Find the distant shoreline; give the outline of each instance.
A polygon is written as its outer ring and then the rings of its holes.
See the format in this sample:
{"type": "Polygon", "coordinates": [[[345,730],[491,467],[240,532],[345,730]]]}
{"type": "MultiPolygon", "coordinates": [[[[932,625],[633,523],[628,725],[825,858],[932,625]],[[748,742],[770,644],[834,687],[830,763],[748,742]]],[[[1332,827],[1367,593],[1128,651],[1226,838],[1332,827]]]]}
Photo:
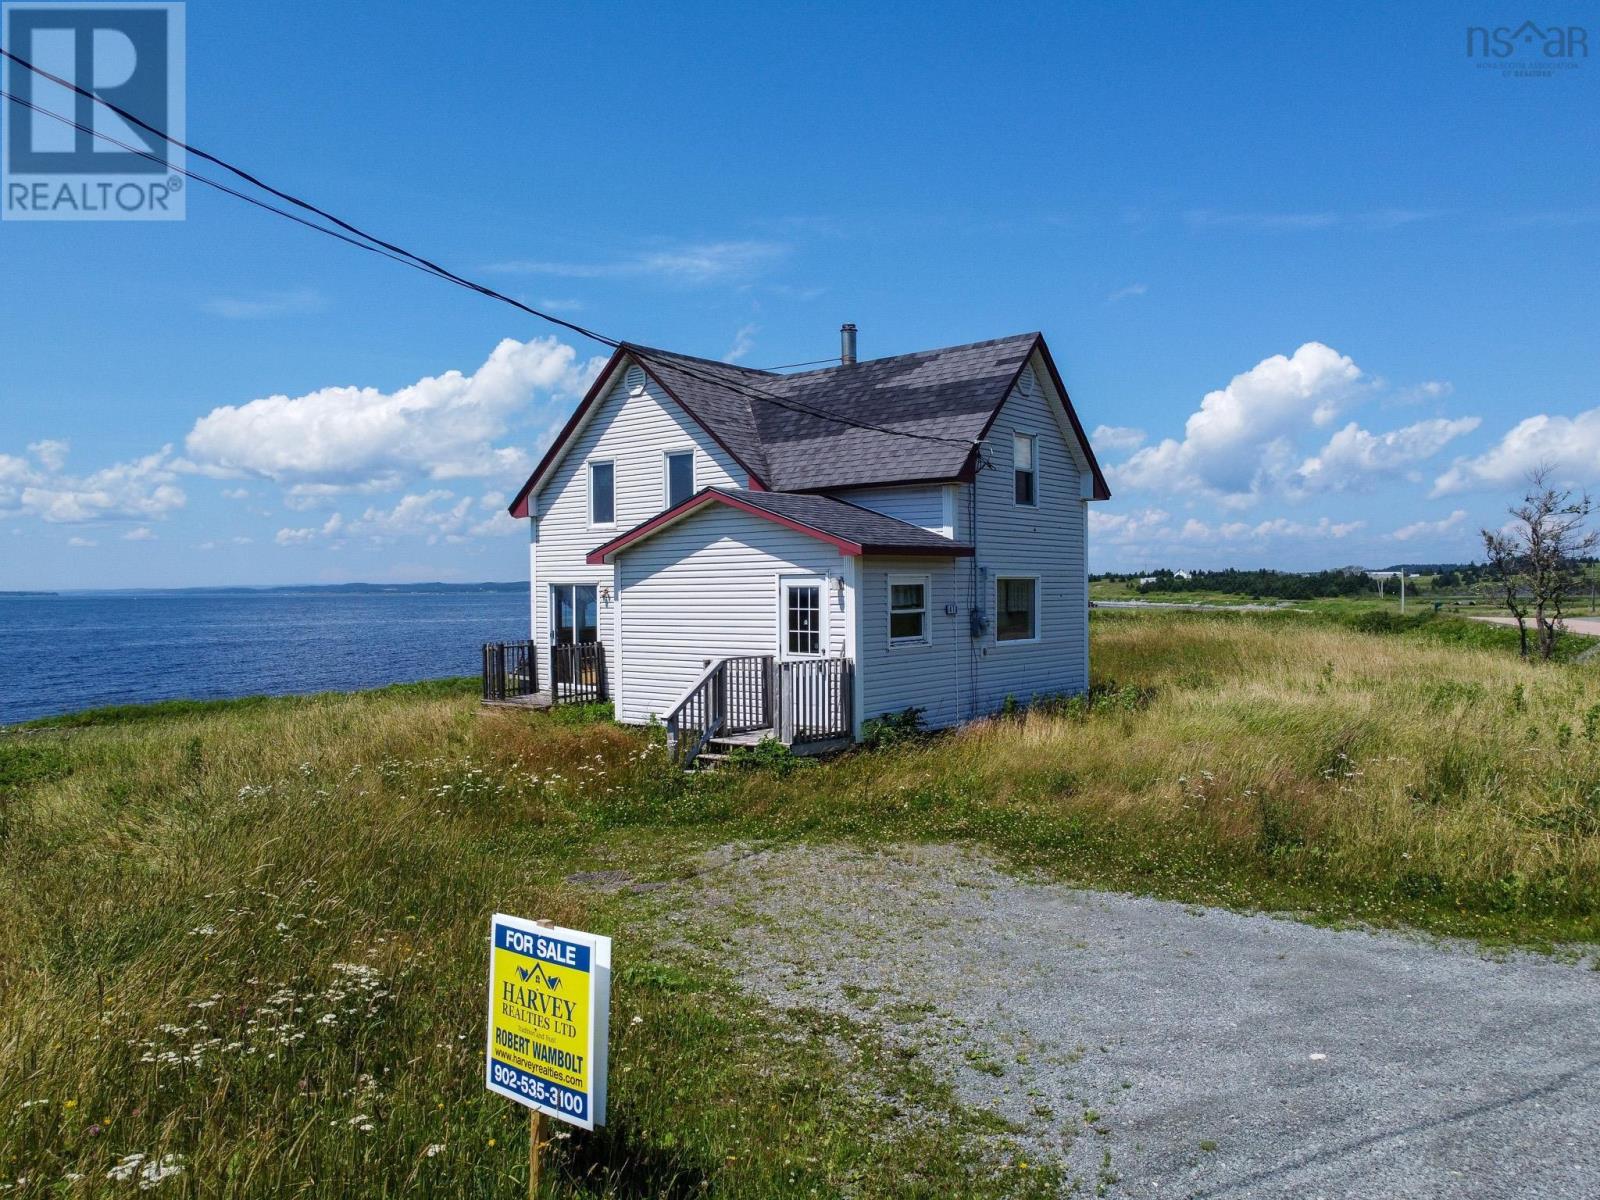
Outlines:
{"type": "Polygon", "coordinates": [[[529,585],[527,581],[491,582],[471,583],[424,582],[420,583],[363,583],[248,586],[240,585],[196,586],[177,588],[113,588],[67,589],[52,591],[0,591],[0,597],[98,597],[172,595],[278,595],[323,592],[337,594],[420,594],[504,593],[525,591],[529,585]]]}

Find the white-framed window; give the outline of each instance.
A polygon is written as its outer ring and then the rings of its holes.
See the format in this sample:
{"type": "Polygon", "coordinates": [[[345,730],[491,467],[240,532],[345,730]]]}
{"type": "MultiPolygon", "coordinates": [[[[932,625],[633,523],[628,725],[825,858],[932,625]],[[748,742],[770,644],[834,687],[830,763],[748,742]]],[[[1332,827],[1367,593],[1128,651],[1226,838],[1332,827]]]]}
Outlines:
{"type": "Polygon", "coordinates": [[[665,507],[672,508],[690,498],[695,493],[695,453],[692,449],[664,451],[664,493],[665,507]]]}
{"type": "Polygon", "coordinates": [[[615,495],[615,460],[591,460],[588,464],[589,506],[589,522],[592,527],[613,526],[616,520],[615,495]]]}
{"type": "Polygon", "coordinates": [[[890,647],[927,644],[929,640],[928,617],[929,578],[924,575],[891,575],[888,579],[888,639],[890,647]]]}
{"type": "Polygon", "coordinates": [[[1013,434],[1014,501],[1018,506],[1038,506],[1037,469],[1037,436],[1030,434],[1013,434]]]}
{"type": "Polygon", "coordinates": [[[996,577],[995,636],[997,642],[1030,642],[1039,640],[1039,592],[1040,582],[1038,576],[1001,575],[996,577]]]}
{"type": "Polygon", "coordinates": [[[786,577],[779,580],[779,656],[785,660],[825,657],[828,643],[826,591],[826,580],[819,577],[786,577]]]}

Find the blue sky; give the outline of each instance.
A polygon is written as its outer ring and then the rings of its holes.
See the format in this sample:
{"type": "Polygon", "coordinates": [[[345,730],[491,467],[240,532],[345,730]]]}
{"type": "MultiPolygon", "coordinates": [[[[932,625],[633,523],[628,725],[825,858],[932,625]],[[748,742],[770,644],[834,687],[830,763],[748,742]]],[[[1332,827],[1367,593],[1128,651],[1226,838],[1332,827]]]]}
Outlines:
{"type": "MultiPolygon", "coordinates": [[[[192,0],[188,8],[189,139],[496,287],[618,336],[763,367],[836,354],[839,323],[857,322],[864,358],[1042,328],[1116,492],[1095,510],[1092,567],[1266,565],[1292,568],[1469,558],[1531,465],[1548,460],[1572,483],[1600,484],[1599,173],[1600,59],[1550,78],[1510,78],[1467,61],[1466,24],[1592,23],[1592,7],[1463,11],[1457,6],[860,6],[241,5],[192,0]]],[[[569,409],[599,349],[489,302],[195,188],[183,223],[0,223],[0,257],[9,289],[0,348],[0,589],[520,577],[526,569],[525,532],[496,514],[569,409]]]]}

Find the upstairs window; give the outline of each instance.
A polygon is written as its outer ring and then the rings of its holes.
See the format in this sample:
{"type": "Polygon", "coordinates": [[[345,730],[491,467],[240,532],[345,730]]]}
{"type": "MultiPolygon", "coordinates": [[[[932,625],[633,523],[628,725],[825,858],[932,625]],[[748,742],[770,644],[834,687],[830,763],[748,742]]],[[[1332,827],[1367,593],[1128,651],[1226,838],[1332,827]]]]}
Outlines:
{"type": "Polygon", "coordinates": [[[1037,506],[1037,439],[1034,435],[1016,434],[1013,438],[1014,482],[1014,500],[1017,505],[1037,506]]]}
{"type": "Polygon", "coordinates": [[[1038,579],[1033,577],[999,577],[996,581],[996,641],[1032,641],[1038,639],[1038,579]]]}
{"type": "Polygon", "coordinates": [[[891,577],[889,581],[889,640],[891,646],[922,644],[927,642],[927,577],[891,577]]]}
{"type": "Polygon", "coordinates": [[[611,461],[594,461],[589,464],[590,524],[596,527],[615,524],[615,464],[611,461]]]}
{"type": "Polygon", "coordinates": [[[694,452],[690,450],[669,452],[665,456],[666,494],[666,507],[674,507],[693,496],[695,490],[694,473],[694,452]]]}

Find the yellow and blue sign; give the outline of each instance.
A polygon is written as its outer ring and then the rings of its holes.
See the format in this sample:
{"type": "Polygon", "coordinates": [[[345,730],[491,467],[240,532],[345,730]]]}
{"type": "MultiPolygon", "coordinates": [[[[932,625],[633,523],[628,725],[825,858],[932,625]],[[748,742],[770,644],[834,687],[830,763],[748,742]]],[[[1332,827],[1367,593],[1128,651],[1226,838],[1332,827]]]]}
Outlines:
{"type": "Polygon", "coordinates": [[[486,1086],[489,1090],[587,1130],[604,1123],[605,1114],[611,941],[606,937],[497,914],[492,918],[486,1086]]]}

